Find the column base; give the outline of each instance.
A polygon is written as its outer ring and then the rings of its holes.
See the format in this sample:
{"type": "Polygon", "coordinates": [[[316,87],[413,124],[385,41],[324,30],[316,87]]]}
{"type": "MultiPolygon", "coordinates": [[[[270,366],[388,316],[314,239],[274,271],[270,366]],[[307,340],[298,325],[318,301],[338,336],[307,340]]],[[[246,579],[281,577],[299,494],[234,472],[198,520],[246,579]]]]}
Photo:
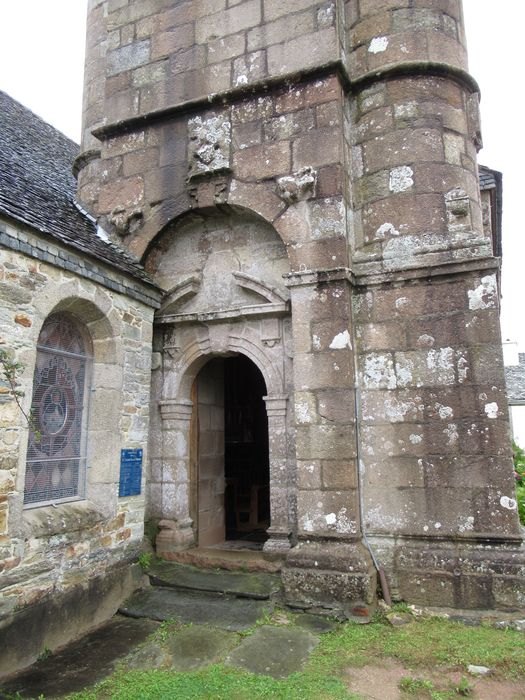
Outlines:
{"type": "Polygon", "coordinates": [[[370,619],[376,604],[376,572],[369,553],[360,542],[303,541],[289,551],[282,573],[286,604],[305,609],[314,609],[349,618],[358,618],[363,621],[370,619]]]}
{"type": "Polygon", "coordinates": [[[156,540],[156,552],[157,556],[169,559],[172,553],[185,550],[195,545],[195,540],[193,531],[191,525],[191,520],[180,522],[169,520],[160,520],[159,525],[160,531],[157,535],[156,540]]]}
{"type": "Polygon", "coordinates": [[[290,533],[279,531],[273,531],[271,527],[267,531],[270,537],[263,546],[263,552],[271,554],[285,554],[291,549],[290,537],[290,533]]]}

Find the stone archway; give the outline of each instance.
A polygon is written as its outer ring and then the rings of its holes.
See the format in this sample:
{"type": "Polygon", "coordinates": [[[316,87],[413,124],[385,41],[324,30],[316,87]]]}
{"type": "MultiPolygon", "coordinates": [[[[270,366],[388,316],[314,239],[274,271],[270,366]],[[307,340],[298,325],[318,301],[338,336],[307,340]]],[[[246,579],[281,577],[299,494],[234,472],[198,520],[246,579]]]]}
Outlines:
{"type": "Polygon", "coordinates": [[[290,270],[286,247],[274,228],[253,213],[229,209],[194,211],[166,227],[147,254],[145,266],[165,292],[163,303],[155,316],[155,361],[158,368],[153,377],[153,394],[158,403],[158,411],[152,410],[153,439],[150,443],[151,466],[149,516],[162,522],[163,530],[157,541],[166,549],[194,544],[193,524],[190,515],[191,492],[190,463],[190,431],[193,406],[191,392],[197,374],[211,358],[238,354],[246,357],[261,371],[267,390],[266,401],[269,429],[271,526],[267,549],[289,549],[295,505],[295,453],[292,415],[287,400],[292,384],[292,341],[290,297],[284,278],[290,270]]]}
{"type": "Polygon", "coordinates": [[[161,420],[162,459],[164,475],[163,483],[161,531],[157,539],[157,550],[165,556],[172,552],[195,544],[194,524],[191,517],[192,479],[191,450],[192,388],[201,369],[212,358],[241,355],[249,359],[259,370],[269,391],[264,398],[268,420],[270,491],[270,526],[267,530],[269,537],[264,547],[266,551],[289,550],[291,527],[289,513],[289,481],[286,467],[289,449],[287,442],[287,396],[284,392],[283,376],[279,366],[282,362],[282,343],[269,348],[264,345],[265,318],[251,324],[251,331],[240,318],[236,323],[208,325],[192,324],[171,328],[170,335],[179,338],[182,346],[165,348],[163,398],[159,401],[161,420]]]}

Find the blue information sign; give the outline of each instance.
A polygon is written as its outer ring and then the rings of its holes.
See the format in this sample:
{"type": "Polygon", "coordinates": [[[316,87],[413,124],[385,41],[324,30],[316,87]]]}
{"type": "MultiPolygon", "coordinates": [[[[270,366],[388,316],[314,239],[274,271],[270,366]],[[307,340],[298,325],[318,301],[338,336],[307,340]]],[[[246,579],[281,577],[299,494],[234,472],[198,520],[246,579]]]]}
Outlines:
{"type": "Polygon", "coordinates": [[[143,449],[121,449],[119,493],[119,497],[140,495],[141,491],[142,459],[143,453],[143,449]]]}

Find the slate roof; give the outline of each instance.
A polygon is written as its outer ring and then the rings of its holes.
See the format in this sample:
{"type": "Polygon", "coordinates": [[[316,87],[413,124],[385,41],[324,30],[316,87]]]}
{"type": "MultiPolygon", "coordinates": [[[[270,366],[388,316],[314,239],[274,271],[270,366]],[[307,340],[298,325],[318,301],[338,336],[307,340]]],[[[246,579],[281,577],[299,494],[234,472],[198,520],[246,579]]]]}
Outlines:
{"type": "Polygon", "coordinates": [[[149,284],[153,284],[139,262],[128,253],[113,243],[106,242],[97,235],[95,222],[75,206],[76,182],[72,174],[72,164],[79,151],[78,145],[5,93],[0,90],[0,212],[49,236],[68,246],[110,265],[149,284]]]}
{"type": "Polygon", "coordinates": [[[507,366],[505,368],[505,375],[508,400],[510,404],[521,403],[525,403],[525,353],[519,353],[519,364],[507,366]]]}
{"type": "Polygon", "coordinates": [[[495,188],[497,186],[496,177],[495,175],[497,171],[492,170],[485,166],[479,165],[478,170],[479,181],[480,189],[483,190],[495,188]]]}

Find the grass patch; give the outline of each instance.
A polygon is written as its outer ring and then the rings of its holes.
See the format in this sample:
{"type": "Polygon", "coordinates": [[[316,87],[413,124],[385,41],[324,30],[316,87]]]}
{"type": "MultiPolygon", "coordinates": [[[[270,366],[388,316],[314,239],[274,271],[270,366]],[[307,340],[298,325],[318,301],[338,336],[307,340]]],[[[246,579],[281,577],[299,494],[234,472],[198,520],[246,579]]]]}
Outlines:
{"type": "Polygon", "coordinates": [[[336,673],[349,666],[360,666],[376,662],[379,657],[389,656],[399,661],[409,668],[442,666],[451,669],[464,669],[469,664],[489,666],[499,677],[520,678],[525,677],[525,635],[512,629],[498,630],[484,625],[474,628],[437,618],[416,620],[407,626],[395,627],[378,622],[367,625],[347,623],[339,630],[322,638],[321,642],[310,658],[308,667],[323,673],[336,673]]]}
{"type": "Polygon", "coordinates": [[[176,673],[165,671],[132,672],[124,674],[117,674],[100,684],[93,690],[68,696],[69,700],[173,700],[194,700],[198,698],[204,700],[246,700],[247,697],[255,699],[303,700],[340,700],[358,697],[349,694],[343,682],[335,678],[320,678],[307,673],[294,674],[285,680],[276,680],[269,677],[256,675],[228,668],[221,665],[214,665],[202,671],[189,673],[176,673]]]}
{"type": "MultiPolygon", "coordinates": [[[[321,635],[320,642],[301,671],[284,680],[249,673],[218,663],[200,671],[187,672],[159,669],[145,671],[121,669],[92,689],[68,696],[70,700],[168,700],[176,699],[251,700],[333,700],[358,698],[349,692],[346,678],[351,667],[381,664],[385,657],[391,657],[419,674],[426,669],[463,670],[469,664],[489,666],[497,678],[525,678],[525,635],[510,629],[500,630],[486,626],[470,627],[438,618],[418,619],[406,626],[394,627],[379,619],[366,626],[348,622],[333,632],[321,635]]],[[[465,677],[456,687],[449,685],[444,688],[435,685],[433,681],[407,675],[399,685],[404,697],[427,697],[431,700],[447,700],[469,695],[471,686],[465,677]]],[[[182,628],[175,621],[163,623],[152,637],[162,644],[182,628]]],[[[272,625],[272,620],[267,617],[260,621],[272,625]]],[[[232,645],[236,643],[232,634],[232,645]]]]}

